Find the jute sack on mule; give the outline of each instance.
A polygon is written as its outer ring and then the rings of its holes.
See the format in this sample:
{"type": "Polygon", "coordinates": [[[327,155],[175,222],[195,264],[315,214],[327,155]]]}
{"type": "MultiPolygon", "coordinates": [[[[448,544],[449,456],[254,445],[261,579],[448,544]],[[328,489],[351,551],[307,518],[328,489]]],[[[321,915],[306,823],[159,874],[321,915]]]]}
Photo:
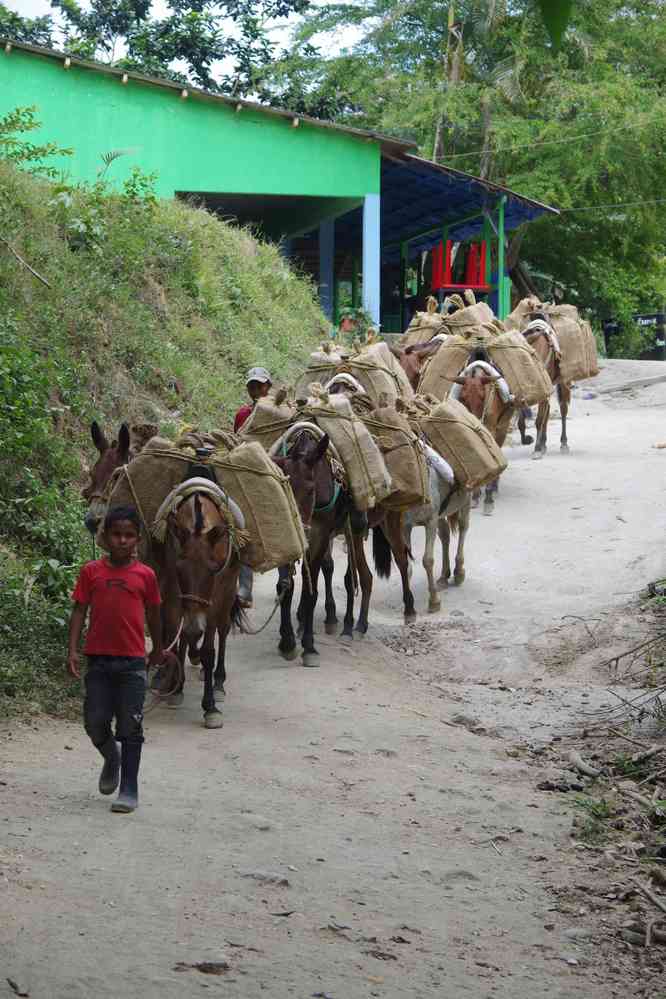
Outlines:
{"type": "MultiPolygon", "coordinates": [[[[309,388],[312,383],[317,383],[324,385],[333,377],[338,367],[343,361],[343,351],[333,344],[326,343],[318,350],[311,353],[306,370],[297,379],[294,386],[295,400],[306,400],[309,395],[309,388]]],[[[349,351],[345,350],[344,357],[348,355],[349,351]]]]}
{"type": "Polygon", "coordinates": [[[263,572],[302,558],[307,545],[303,529],[289,481],[257,442],[243,443],[234,447],[234,436],[223,432],[209,434],[189,434],[176,444],[165,439],[153,438],[129,465],[115,472],[109,486],[108,507],[129,504],[137,507],[144,525],[140,549],[141,557],[153,564],[152,549],[160,546],[151,536],[156,514],[162,502],[174,488],[190,476],[190,471],[193,465],[210,467],[219,485],[239,506],[245,520],[245,529],[249,535],[249,542],[242,550],[242,561],[256,571],[263,572]],[[197,457],[195,449],[199,446],[217,448],[208,457],[197,457]]]}
{"type": "Polygon", "coordinates": [[[360,511],[372,509],[389,496],[392,490],[391,478],[381,453],[369,431],[354,413],[349,399],[343,394],[329,395],[320,389],[308,401],[306,406],[299,411],[299,418],[313,421],[327,434],[338,453],[343,464],[354,503],[360,511]]]}
{"type": "Polygon", "coordinates": [[[536,311],[545,311],[545,308],[538,297],[534,296],[528,296],[520,301],[513,310],[503,321],[504,326],[507,331],[513,331],[522,332],[529,323],[531,314],[536,311]]]}
{"type": "Polygon", "coordinates": [[[271,394],[258,400],[255,405],[252,412],[243,425],[239,434],[240,438],[244,441],[258,441],[268,452],[274,442],[283,435],[295,419],[296,411],[295,405],[286,399],[286,394],[280,389],[275,395],[271,394]]]}
{"type": "Polygon", "coordinates": [[[497,334],[494,326],[478,326],[468,331],[470,335],[457,335],[449,336],[426,362],[422,370],[418,385],[418,395],[431,395],[440,400],[446,398],[449,394],[455,378],[465,367],[473,350],[481,347],[487,350],[491,342],[497,334]]]}
{"type": "Polygon", "coordinates": [[[363,422],[371,434],[383,457],[392,482],[392,491],[382,504],[387,508],[397,510],[404,510],[427,503],[429,499],[429,477],[424,453],[417,436],[411,428],[406,416],[396,410],[393,405],[384,404],[373,410],[363,417],[363,422]]]}
{"type": "Polygon", "coordinates": [[[507,466],[506,460],[488,429],[460,403],[451,399],[446,399],[435,406],[429,414],[417,417],[418,424],[431,445],[452,467],[458,485],[471,490],[477,489],[496,479],[507,466]]]}
{"type": "Polygon", "coordinates": [[[393,404],[399,398],[410,400],[415,395],[406,374],[386,343],[381,341],[364,348],[360,352],[349,355],[337,371],[349,372],[359,381],[374,403],[378,404],[381,396],[386,395],[389,404],[393,404]]]}
{"type": "Polygon", "coordinates": [[[488,345],[488,354],[493,365],[497,367],[506,380],[515,399],[516,407],[532,406],[548,398],[552,392],[553,386],[544,365],[534,350],[527,342],[521,333],[513,332],[505,332],[493,338],[488,345]]]}
{"type": "Polygon", "coordinates": [[[399,341],[399,345],[404,348],[417,343],[428,341],[434,336],[438,334],[447,332],[444,321],[444,316],[436,312],[416,312],[411,321],[407,329],[399,341]]]}
{"type": "Polygon", "coordinates": [[[561,354],[559,365],[560,379],[566,385],[596,376],[599,371],[596,341],[589,323],[581,318],[575,306],[563,304],[558,306],[548,305],[544,307],[544,311],[556,334],[561,354]]]}

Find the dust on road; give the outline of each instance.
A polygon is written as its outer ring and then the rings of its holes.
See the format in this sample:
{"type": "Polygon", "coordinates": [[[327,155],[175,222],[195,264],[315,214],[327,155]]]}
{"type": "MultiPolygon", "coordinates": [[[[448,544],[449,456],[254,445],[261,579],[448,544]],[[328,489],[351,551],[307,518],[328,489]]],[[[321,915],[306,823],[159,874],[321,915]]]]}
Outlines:
{"type": "MultiPolygon", "coordinates": [[[[278,659],[274,632],[231,641],[224,730],[209,732],[200,727],[200,685],[191,677],[183,710],[159,709],[148,718],[141,809],[133,816],[111,815],[95,791],[98,763],[79,725],[45,720],[7,727],[2,752],[0,995],[15,995],[7,976],[34,999],[220,996],[352,999],[467,995],[505,998],[640,995],[625,953],[608,958],[609,918],[591,896],[603,877],[600,855],[571,848],[571,808],[563,797],[536,791],[539,747],[576,725],[582,712],[604,703],[603,679],[592,668],[598,643],[619,642],[642,626],[620,608],[647,580],[663,574],[663,476],[666,453],[651,447],[664,438],[665,389],[655,386],[629,394],[591,398],[587,383],[574,402],[569,456],[559,455],[554,422],[548,458],[535,464],[526,449],[512,448],[493,519],[475,515],[468,538],[466,584],[445,593],[441,615],[420,617],[413,629],[402,627],[399,580],[375,585],[369,637],[346,647],[317,628],[322,665],[316,672],[278,659]]],[[[273,576],[260,580],[255,621],[262,622],[272,603],[273,576]]],[[[428,605],[425,579],[417,563],[413,580],[419,611],[428,605]]],[[[342,604],[341,556],[337,566],[336,594],[342,604]]]]}

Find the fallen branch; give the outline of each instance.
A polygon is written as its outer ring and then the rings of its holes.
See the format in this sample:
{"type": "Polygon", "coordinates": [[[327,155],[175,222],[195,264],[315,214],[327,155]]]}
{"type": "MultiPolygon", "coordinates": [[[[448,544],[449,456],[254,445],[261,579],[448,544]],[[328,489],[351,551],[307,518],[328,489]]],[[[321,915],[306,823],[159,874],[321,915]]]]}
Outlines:
{"type": "Polygon", "coordinates": [[[627,797],[640,804],[650,812],[657,811],[652,801],[648,798],[636,792],[630,790],[617,787],[615,790],[622,796],[627,797]]]}
{"type": "Polygon", "coordinates": [[[645,750],[649,748],[647,744],[638,740],[629,737],[625,735],[618,730],[609,727],[609,734],[613,735],[624,740],[629,743],[640,747],[645,750]]]}
{"type": "Polygon", "coordinates": [[[656,779],[666,774],[666,768],[652,773],[646,778],[638,783],[639,787],[656,779]]]}
{"type": "Polygon", "coordinates": [[[660,753],[663,752],[666,747],[660,746],[653,746],[649,749],[639,754],[634,754],[631,758],[632,764],[638,764],[648,760],[660,753]]]}
{"type": "Polygon", "coordinates": [[[8,249],[17,260],[35,277],[47,287],[50,289],[51,287],[50,283],[35,270],[13,247],[4,237],[0,236],[0,240],[8,249]]]}
{"type": "Polygon", "coordinates": [[[585,762],[577,751],[571,750],[568,756],[569,761],[576,770],[584,775],[592,777],[600,777],[601,771],[593,767],[585,762]]]}
{"type": "Polygon", "coordinates": [[[649,900],[659,909],[666,914],[666,903],[653,894],[652,891],[636,879],[631,880],[649,900]]]}

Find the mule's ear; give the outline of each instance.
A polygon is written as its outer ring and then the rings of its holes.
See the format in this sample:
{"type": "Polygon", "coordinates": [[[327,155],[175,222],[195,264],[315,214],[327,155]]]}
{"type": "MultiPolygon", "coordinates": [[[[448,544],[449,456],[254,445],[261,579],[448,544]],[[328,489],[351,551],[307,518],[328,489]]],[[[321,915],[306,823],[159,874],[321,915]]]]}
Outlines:
{"type": "Polygon", "coordinates": [[[126,423],[122,423],[119,431],[118,444],[119,452],[124,461],[128,456],[130,448],[130,433],[128,425],[126,423]]]}
{"type": "Polygon", "coordinates": [[[99,425],[96,421],[92,421],[90,431],[91,429],[91,437],[94,444],[101,455],[108,449],[109,445],[104,433],[99,425]]]}
{"type": "Polygon", "coordinates": [[[328,449],[330,442],[328,434],[325,434],[318,443],[316,448],[308,458],[307,463],[310,467],[313,467],[324,458],[328,449]]]}

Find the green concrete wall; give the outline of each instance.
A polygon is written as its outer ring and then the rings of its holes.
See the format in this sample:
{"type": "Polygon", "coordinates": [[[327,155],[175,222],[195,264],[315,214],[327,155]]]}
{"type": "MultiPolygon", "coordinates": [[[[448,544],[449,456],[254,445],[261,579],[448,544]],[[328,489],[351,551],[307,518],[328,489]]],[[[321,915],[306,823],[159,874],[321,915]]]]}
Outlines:
{"type": "Polygon", "coordinates": [[[381,153],[379,143],[303,123],[294,128],[289,120],[250,109],[236,110],[222,102],[193,96],[183,99],[179,90],[151,85],[130,79],[124,86],[119,77],[72,64],[66,71],[62,60],[12,48],[10,54],[0,50],[0,114],[18,106],[35,105],[42,128],[30,136],[35,141],[52,141],[75,150],[67,166],[73,179],[94,181],[102,164],[101,155],[112,150],[129,149],[133,151],[113,162],[106,177],[113,182],[123,181],[133,165],[157,174],[157,195],[168,198],[178,191],[302,195],[358,199],[369,193],[379,193],[381,153]]]}

